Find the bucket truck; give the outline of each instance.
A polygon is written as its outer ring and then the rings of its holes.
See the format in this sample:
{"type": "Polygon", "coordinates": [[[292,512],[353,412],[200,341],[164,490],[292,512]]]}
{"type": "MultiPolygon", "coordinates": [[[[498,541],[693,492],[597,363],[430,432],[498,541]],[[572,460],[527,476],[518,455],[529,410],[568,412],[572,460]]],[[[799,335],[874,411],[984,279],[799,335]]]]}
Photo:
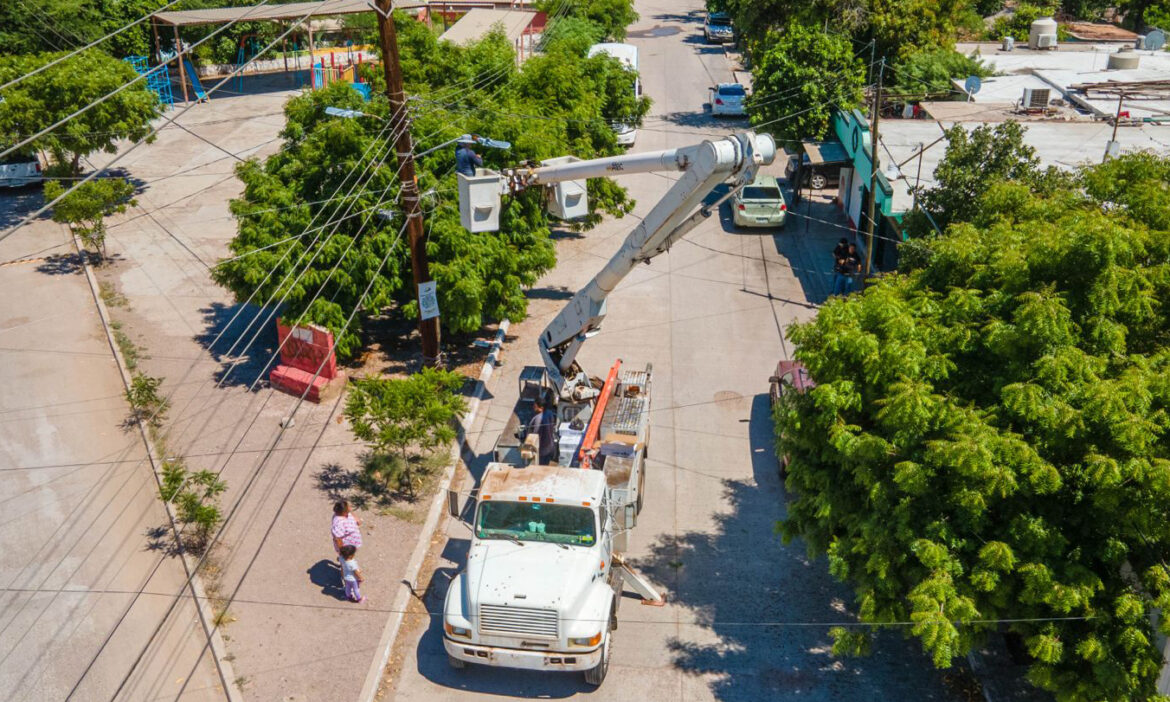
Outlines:
{"type": "MultiPolygon", "coordinates": [[[[538,341],[544,368],[525,368],[521,375],[521,398],[480,484],[471,525],[472,537],[466,565],[451,581],[443,612],[444,644],[450,664],[459,669],[470,663],[512,668],[583,672],[587,683],[600,686],[608,671],[622,590],[627,586],[642,596],[645,604],[663,604],[662,596],[621,558],[641,505],[648,432],[652,368],[627,370],[617,361],[603,381],[591,379],[576,358],[584,342],[602,327],[608,296],[638,263],[648,263],[718,210],[719,205],[752,180],[760,166],[774,161],[775,145],[770,136],[744,132],[686,147],[588,160],[564,157],[498,173],[479,168],[474,176],[459,176],[461,217],[472,232],[497,229],[500,195],[534,187],[548,188],[550,211],[565,219],[586,215],[585,178],[652,172],[681,172],[680,178],[627,237],[620,249],[547,325],[538,341]],[[559,466],[531,465],[535,450],[515,436],[531,399],[554,396],[561,438],[559,466]],[[730,184],[729,192],[712,202],[703,202],[719,184],[730,184]]],[[[457,494],[449,494],[449,510],[457,519],[462,513],[457,494]]]]}

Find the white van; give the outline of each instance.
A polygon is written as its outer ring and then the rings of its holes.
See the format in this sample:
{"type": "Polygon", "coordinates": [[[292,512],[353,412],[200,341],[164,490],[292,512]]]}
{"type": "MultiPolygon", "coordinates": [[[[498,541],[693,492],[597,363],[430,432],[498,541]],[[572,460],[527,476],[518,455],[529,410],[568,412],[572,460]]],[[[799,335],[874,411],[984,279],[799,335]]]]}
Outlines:
{"type": "Polygon", "coordinates": [[[43,182],[43,165],[38,153],[21,153],[17,151],[0,159],[0,187],[18,187],[43,182]]]}
{"type": "MultiPolygon", "coordinates": [[[[619,43],[600,43],[591,47],[588,53],[589,58],[603,53],[617,59],[637,74],[639,70],[638,47],[629,44],[619,43]]],[[[611,125],[617,135],[617,144],[624,146],[632,146],[635,142],[638,130],[633,125],[621,124],[611,125]]],[[[642,93],[640,78],[636,76],[634,87],[635,97],[641,97],[642,93]]]]}

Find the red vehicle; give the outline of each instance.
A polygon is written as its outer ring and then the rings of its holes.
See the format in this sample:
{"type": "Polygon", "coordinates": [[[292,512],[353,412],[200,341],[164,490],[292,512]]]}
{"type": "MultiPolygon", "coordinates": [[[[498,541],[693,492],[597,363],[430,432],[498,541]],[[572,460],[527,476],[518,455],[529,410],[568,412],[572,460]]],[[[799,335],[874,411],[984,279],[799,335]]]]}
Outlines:
{"type": "MultiPolygon", "coordinates": [[[[769,393],[770,407],[774,408],[783,394],[793,392],[803,394],[812,389],[816,384],[807,370],[800,362],[793,360],[783,360],[778,363],[774,374],[770,378],[770,389],[769,393]]],[[[785,454],[780,460],[780,474],[782,479],[786,477],[786,471],[789,460],[785,454]]]]}

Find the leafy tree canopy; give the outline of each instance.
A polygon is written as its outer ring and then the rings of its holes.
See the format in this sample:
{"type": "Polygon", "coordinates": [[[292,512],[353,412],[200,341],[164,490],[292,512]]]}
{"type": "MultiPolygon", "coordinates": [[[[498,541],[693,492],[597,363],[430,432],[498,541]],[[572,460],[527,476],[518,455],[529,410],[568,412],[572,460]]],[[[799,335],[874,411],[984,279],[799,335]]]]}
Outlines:
{"type": "Polygon", "coordinates": [[[918,206],[931,216],[929,220],[918,214],[908,215],[906,223],[909,235],[916,236],[946,229],[951,223],[970,221],[982,210],[981,198],[994,183],[1005,181],[1020,182],[1037,191],[1053,192],[1068,181],[1056,168],[1042,169],[1032,147],[1024,142],[1025,129],[1019,122],[1009,121],[993,125],[980,125],[969,132],[961,125],[955,125],[946,131],[947,145],[945,156],[936,168],[934,176],[935,187],[922,191],[918,199],[918,206]]]}
{"type": "Polygon", "coordinates": [[[52,218],[55,222],[73,225],[78,235],[86,245],[92,247],[104,260],[106,230],[104,220],[109,215],[124,212],[127,207],[135,205],[136,201],[132,197],[136,188],[124,178],[98,178],[78,185],[70,191],[57,180],[45,182],[44,193],[47,202],[65,196],[52,208],[52,218]]]}
{"type": "Polygon", "coordinates": [[[560,15],[588,20],[603,28],[603,37],[611,41],[623,41],[626,37],[627,27],[640,17],[634,9],[632,0],[573,0],[566,6],[562,0],[538,0],[535,7],[540,11],[548,13],[554,25],[560,15]]]}
{"type": "MultiPolygon", "coordinates": [[[[1082,171],[1083,190],[1044,195],[1021,182],[998,182],[977,196],[977,214],[933,242],[933,255],[922,269],[884,279],[863,294],[826,303],[814,321],[791,328],[797,355],[820,384],[807,395],[786,397],[775,414],[779,451],[790,457],[787,485],[793,497],[781,527],[785,538],[803,538],[813,553],[828,555],[830,572],[853,587],[861,620],[877,623],[907,621],[936,665],[945,667],[999,628],[986,620],[1016,619],[1003,625],[1022,635],[1033,658],[1028,679],[1064,700],[1152,700],[1163,661],[1150,611],[1170,611],[1170,400],[1170,236],[1166,226],[1170,159],[1139,154],[1082,171]],[[1161,196],[1153,208],[1143,201],[1150,193],[1161,196]]],[[[838,651],[865,650],[867,635],[837,631],[838,651]]]]}
{"type": "Polygon", "coordinates": [[[852,39],[859,49],[875,41],[875,56],[886,56],[891,59],[904,58],[918,50],[933,48],[951,48],[960,30],[970,31],[979,27],[979,16],[971,9],[970,0],[818,0],[811,2],[803,0],[727,0],[727,7],[735,18],[737,27],[748,39],[753,49],[771,33],[795,24],[823,28],[827,27],[852,39]]]}
{"type": "Polygon", "coordinates": [[[824,138],[830,130],[832,113],[836,109],[849,109],[861,103],[866,75],[863,63],[855,57],[849,39],[843,35],[827,33],[815,27],[792,23],[780,34],[771,36],[761,46],[766,48],[757,54],[753,77],[754,91],[747,103],[753,124],[762,124],[781,141],[824,138]]]}
{"type": "MultiPolygon", "coordinates": [[[[406,246],[398,240],[401,216],[387,223],[376,216],[377,209],[394,208],[397,164],[378,118],[340,119],[324,115],[325,106],[349,107],[386,118],[390,110],[381,96],[366,104],[347,85],[339,84],[295,98],[286,105],[285,148],[262,163],[253,160],[237,167],[246,191],[231,207],[239,219],[239,233],[231,245],[232,256],[215,269],[214,278],[243,300],[255,292],[257,300],[278,299],[287,292],[285,317],[322,324],[335,332],[339,356],[348,357],[359,349],[360,314],[347,329],[343,324],[369,285],[371,291],[363,306],[368,313],[395,305],[407,316],[417,316],[406,246]],[[310,225],[339,219],[320,239],[310,225]],[[377,266],[391,249],[391,259],[379,275],[377,266]]],[[[510,151],[481,150],[488,166],[497,168],[569,154],[587,158],[618,153],[611,122],[641,120],[650,103],[633,95],[633,75],[611,57],[584,58],[567,39],[563,47],[552,41],[545,54],[528,59],[517,71],[509,42],[499,33],[465,48],[438,42],[429,30],[406,16],[396,16],[408,92],[417,97],[412,131],[420,152],[468,131],[513,143],[510,151]]],[[[430,272],[436,281],[443,325],[449,333],[478,330],[486,319],[523,319],[528,305],[523,291],[556,263],[541,191],[533,190],[503,199],[500,232],[472,234],[461,228],[458,211],[453,148],[434,150],[416,161],[425,215],[430,272]]],[[[593,214],[583,226],[595,224],[604,212],[621,217],[633,207],[623,188],[602,178],[588,183],[593,214]]],[[[382,84],[377,71],[369,73],[376,89],[382,84]]]]}
{"type": "Polygon", "coordinates": [[[991,75],[993,71],[976,57],[966,55],[950,49],[931,49],[913,53],[892,67],[891,73],[893,80],[890,84],[890,89],[899,94],[908,95],[922,95],[928,93],[948,93],[953,91],[952,79],[962,79],[972,75],[983,77],[991,75]]]}
{"type": "MultiPolygon", "coordinates": [[[[132,67],[92,48],[5,90],[0,105],[0,149],[15,144],[51,125],[136,78],[137,74],[132,67]]],[[[113,154],[120,139],[138,140],[148,136],[151,121],[161,113],[156,95],[147,89],[143,79],[31,143],[28,147],[50,152],[58,163],[68,166],[74,174],[80,170],[80,159],[99,150],[113,154]]],[[[40,54],[25,56],[0,57],[0,83],[24,75],[56,58],[62,54],[40,54]]]]}

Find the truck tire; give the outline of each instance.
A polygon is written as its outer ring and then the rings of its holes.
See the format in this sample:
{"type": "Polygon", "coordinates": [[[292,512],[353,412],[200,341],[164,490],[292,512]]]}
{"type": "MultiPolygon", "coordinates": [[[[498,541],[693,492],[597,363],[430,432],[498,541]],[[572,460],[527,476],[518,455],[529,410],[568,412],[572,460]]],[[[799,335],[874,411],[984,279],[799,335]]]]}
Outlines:
{"type": "Polygon", "coordinates": [[[450,667],[457,670],[461,670],[466,668],[467,663],[461,659],[455,657],[448,653],[448,662],[450,667]]]}
{"type": "Polygon", "coordinates": [[[607,632],[602,643],[602,657],[598,664],[593,668],[584,672],[584,679],[587,685],[594,687],[599,687],[604,681],[607,674],[611,656],[611,646],[612,634],[607,632]]]}

